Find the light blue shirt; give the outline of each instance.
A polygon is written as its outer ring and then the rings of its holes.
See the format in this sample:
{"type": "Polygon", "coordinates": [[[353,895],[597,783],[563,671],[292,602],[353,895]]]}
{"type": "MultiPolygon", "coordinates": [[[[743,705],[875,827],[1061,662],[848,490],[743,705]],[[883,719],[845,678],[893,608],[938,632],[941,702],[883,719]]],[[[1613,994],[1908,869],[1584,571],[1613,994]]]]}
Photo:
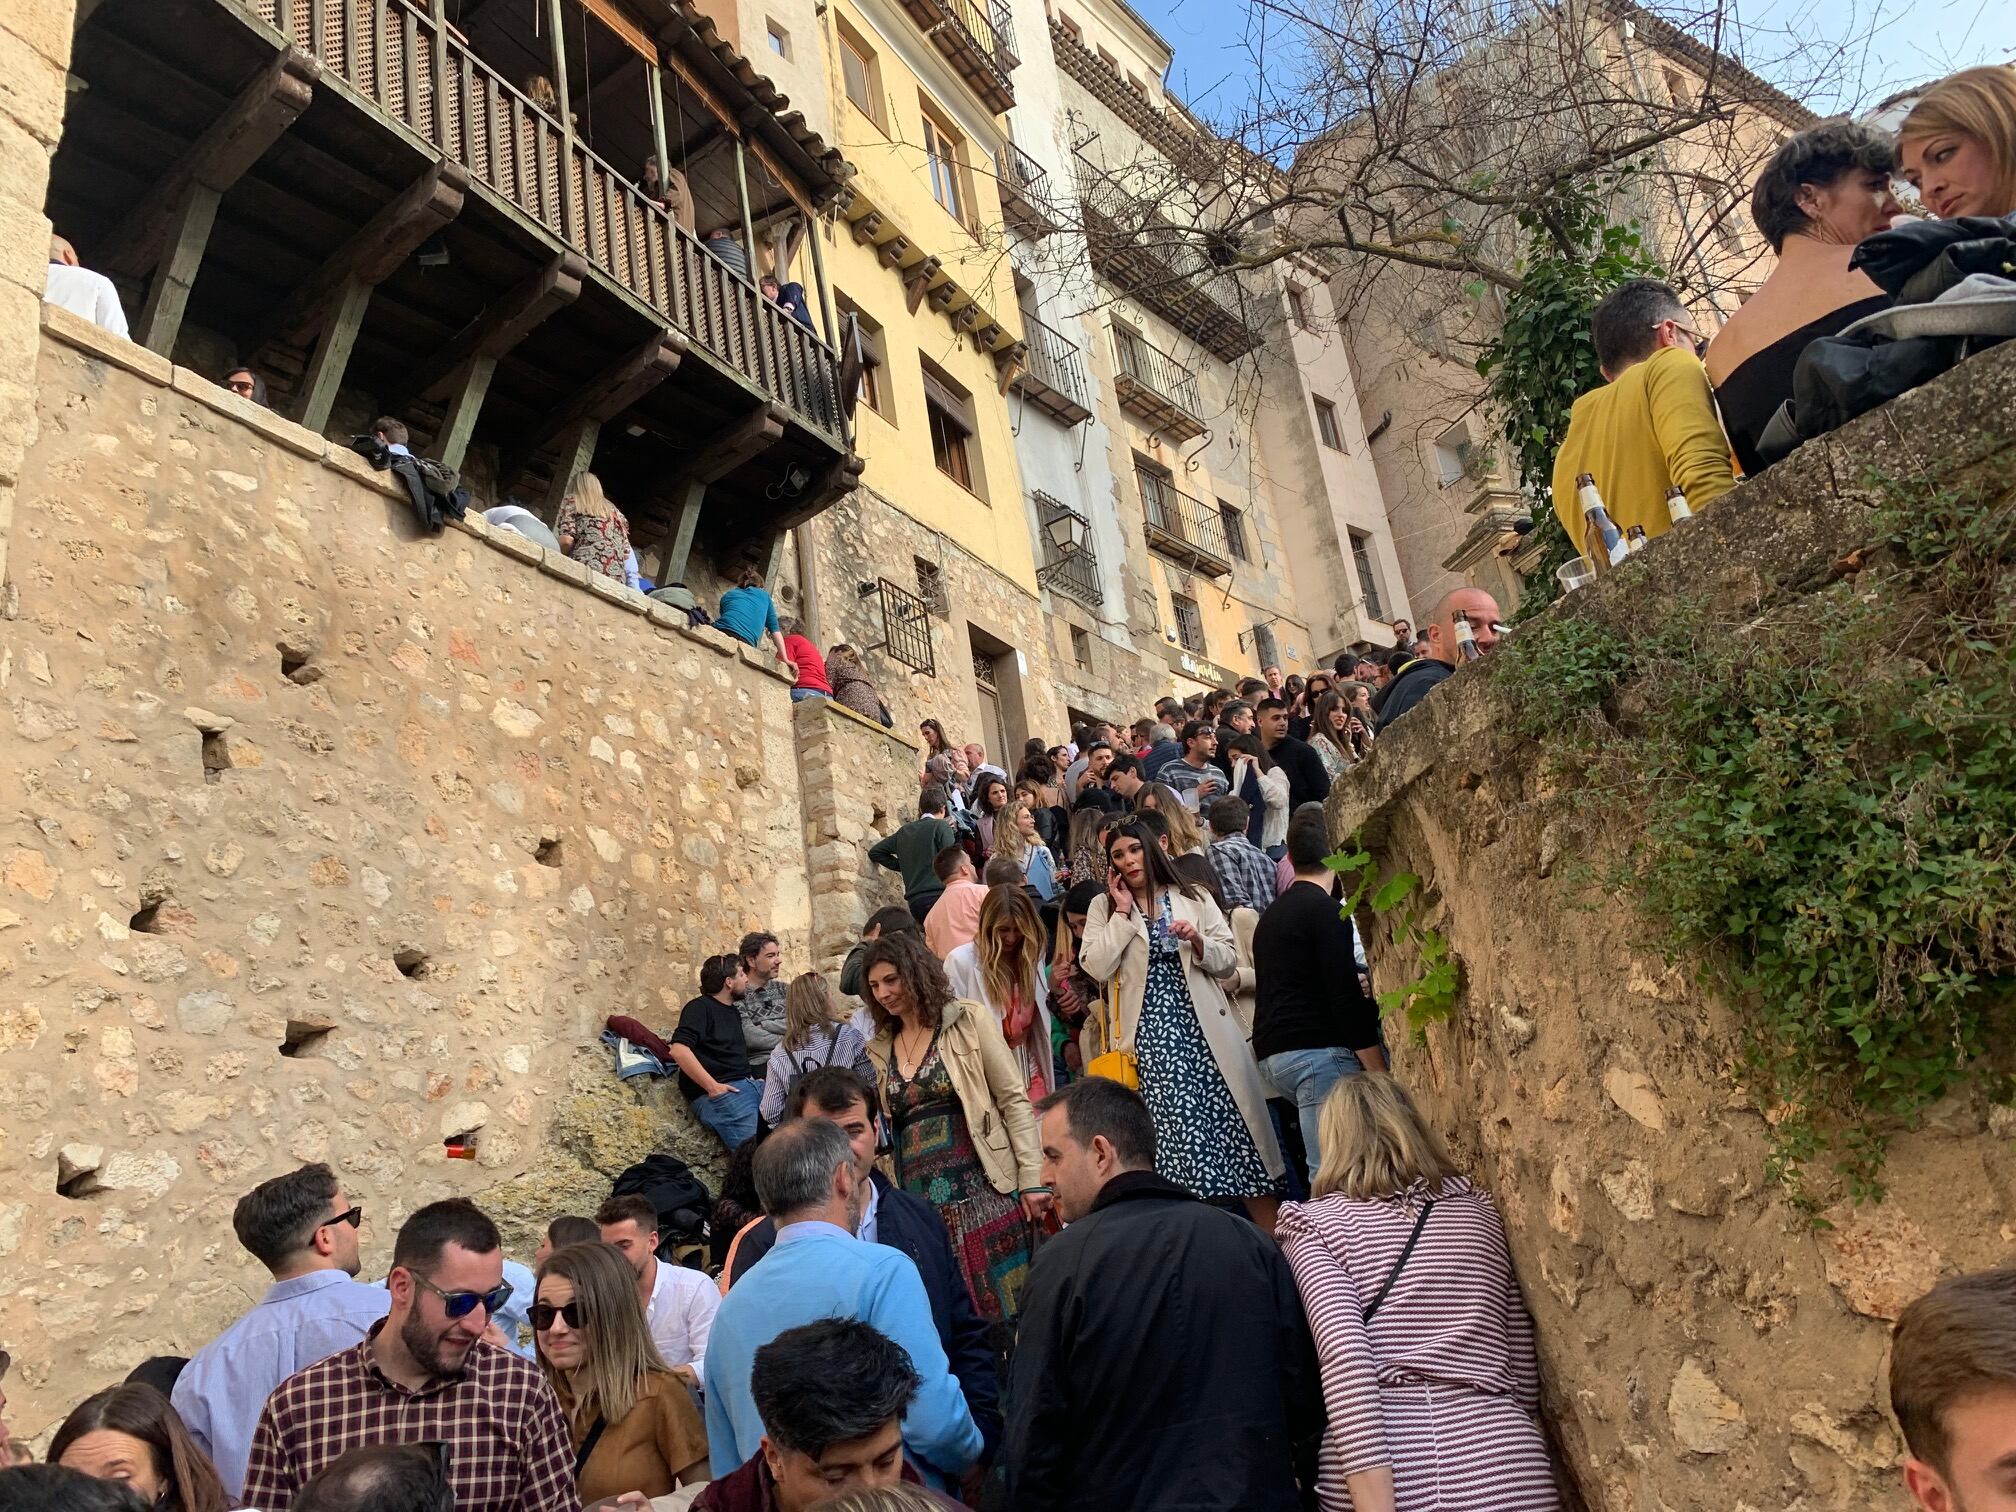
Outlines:
{"type": "Polygon", "coordinates": [[[869,1323],[906,1351],[922,1383],[903,1420],[903,1443],[921,1471],[955,1478],[978,1459],[983,1443],[936,1332],[929,1300],[914,1262],[898,1249],[861,1240],[830,1223],[809,1220],[780,1227],[775,1244],[729,1291],[716,1314],[705,1363],[705,1414],[713,1477],[718,1479],[738,1468],[757,1452],[764,1429],[749,1386],[755,1351],[789,1329],[830,1317],[846,1317],[869,1323]]]}
{"type": "Polygon", "coordinates": [[[272,1284],[258,1303],[193,1356],[173,1387],[172,1402],[200,1448],[209,1455],[234,1502],[241,1496],[255,1427],[271,1391],[295,1373],[359,1343],[390,1307],[386,1290],[361,1283],[339,1270],[320,1270],[272,1284]]]}
{"type": "Polygon", "coordinates": [[[867,1182],[868,1194],[857,1236],[863,1243],[872,1245],[878,1242],[878,1231],[877,1216],[879,1208],[879,1187],[871,1180],[867,1182]]]}
{"type": "Polygon", "coordinates": [[[780,631],[780,624],[771,595],[763,588],[738,586],[722,592],[714,622],[716,628],[752,646],[760,645],[766,632],[775,633],[780,631]]]}
{"type": "Polygon", "coordinates": [[[502,1263],[504,1281],[512,1287],[512,1297],[496,1314],[496,1320],[509,1348],[523,1358],[534,1359],[534,1352],[529,1333],[529,1311],[534,1302],[537,1282],[534,1271],[520,1262],[507,1258],[502,1263]]]}

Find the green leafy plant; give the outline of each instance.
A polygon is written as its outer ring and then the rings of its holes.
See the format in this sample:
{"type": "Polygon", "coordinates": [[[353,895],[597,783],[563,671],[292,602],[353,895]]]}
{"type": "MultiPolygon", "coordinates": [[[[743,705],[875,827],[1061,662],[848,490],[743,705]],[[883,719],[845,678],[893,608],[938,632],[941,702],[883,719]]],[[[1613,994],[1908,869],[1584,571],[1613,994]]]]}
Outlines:
{"type": "Polygon", "coordinates": [[[1872,536],[1889,547],[1861,577],[1784,603],[1748,626],[1714,626],[1687,608],[1645,628],[1550,616],[1509,643],[1496,674],[1529,732],[1575,769],[1557,802],[1597,803],[1638,816],[1638,842],[1609,880],[1664,926],[1666,950],[1697,963],[1704,982],[1736,1010],[1744,1035],[1735,1074],[1773,1124],[1771,1174],[1804,1201],[1838,1189],[1860,1200],[1878,1194],[1888,1138],[1968,1080],[2008,1098],[2016,1000],[2016,501],[1883,483],[1890,496],[1872,536]]]}
{"type": "MultiPolygon", "coordinates": [[[[1552,470],[1576,398],[1603,382],[1590,334],[1590,315],[1607,291],[1632,278],[1663,276],[1660,266],[1647,254],[1637,224],[1613,224],[1608,216],[1618,193],[1641,168],[1635,164],[1602,176],[1560,183],[1546,198],[1516,216],[1528,242],[1518,267],[1523,286],[1506,298],[1502,323],[1477,363],[1534,518],[1542,556],[1522,596],[1516,619],[1524,621],[1551,602],[1556,593],[1555,568],[1578,552],[1552,512],[1552,470]]],[[[1471,297],[1482,299],[1485,287],[1474,283],[1471,297]]]]}
{"type": "Polygon", "coordinates": [[[1415,900],[1422,881],[1417,874],[1402,872],[1378,883],[1373,855],[1355,844],[1326,858],[1325,866],[1339,874],[1356,880],[1340,911],[1346,919],[1353,919],[1362,905],[1368,905],[1374,914],[1389,920],[1395,942],[1415,953],[1421,964],[1420,975],[1400,986],[1377,994],[1376,1000],[1383,1014],[1404,1014],[1413,1040],[1423,1042],[1428,1024],[1445,1020],[1451,1015],[1461,984],[1460,962],[1441,933],[1422,922],[1421,905],[1415,900]]]}

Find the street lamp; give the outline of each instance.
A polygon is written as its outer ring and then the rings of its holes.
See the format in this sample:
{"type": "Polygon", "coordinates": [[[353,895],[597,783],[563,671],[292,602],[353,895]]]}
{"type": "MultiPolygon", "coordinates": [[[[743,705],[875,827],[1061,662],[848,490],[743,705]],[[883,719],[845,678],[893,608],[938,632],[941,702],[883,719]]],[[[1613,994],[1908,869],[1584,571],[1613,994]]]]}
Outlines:
{"type": "Polygon", "coordinates": [[[1057,510],[1046,523],[1044,528],[1055,554],[1060,558],[1070,557],[1083,551],[1087,545],[1088,521],[1070,510],[1057,510]]]}

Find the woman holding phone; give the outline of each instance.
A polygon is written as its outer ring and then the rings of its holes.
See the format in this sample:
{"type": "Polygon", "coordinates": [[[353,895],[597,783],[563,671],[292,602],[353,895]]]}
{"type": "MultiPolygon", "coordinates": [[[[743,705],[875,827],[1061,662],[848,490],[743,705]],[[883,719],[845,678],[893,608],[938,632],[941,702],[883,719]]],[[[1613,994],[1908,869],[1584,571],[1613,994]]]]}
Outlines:
{"type": "Polygon", "coordinates": [[[537,1271],[536,1299],[529,1312],[539,1361],[570,1425],[576,1453],[575,1475],[583,1504],[638,1505],[709,1477],[706,1431],[690,1390],[664,1363],[651,1339],[633,1271],[615,1248],[598,1242],[568,1245],[552,1253],[537,1271]]]}
{"type": "Polygon", "coordinates": [[[1105,893],[1090,904],[1079,960],[1090,977],[1117,985],[1117,1006],[1108,1042],[1087,1049],[1087,1062],[1100,1053],[1133,1053],[1140,1089],[1155,1128],[1157,1172],[1201,1197],[1240,1197],[1258,1225],[1271,1231],[1285,1167],[1267,1110],[1267,1092],[1256,1062],[1218,980],[1237,968],[1236,944],[1224,914],[1204,890],[1185,881],[1141,825],[1127,822],[1109,832],[1106,846],[1112,872],[1105,893]]]}

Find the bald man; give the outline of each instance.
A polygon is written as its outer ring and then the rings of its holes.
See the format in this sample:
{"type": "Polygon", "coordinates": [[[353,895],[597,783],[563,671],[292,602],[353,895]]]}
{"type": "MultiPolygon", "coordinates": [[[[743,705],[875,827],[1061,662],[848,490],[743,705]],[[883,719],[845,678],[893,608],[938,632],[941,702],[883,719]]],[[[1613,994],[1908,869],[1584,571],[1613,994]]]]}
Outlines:
{"type": "Polygon", "coordinates": [[[52,236],[44,299],[87,319],[123,339],[130,339],[128,324],[116,289],[108,277],[82,267],[74,247],[62,236],[52,236]]]}
{"type": "Polygon", "coordinates": [[[1438,684],[1453,675],[1460,657],[1454,617],[1459,611],[1467,615],[1480,653],[1488,653],[1497,645],[1500,610],[1488,591],[1468,587],[1450,591],[1437,604],[1426,633],[1427,654],[1404,664],[1384,693],[1377,730],[1380,734],[1422,700],[1438,684]]]}

